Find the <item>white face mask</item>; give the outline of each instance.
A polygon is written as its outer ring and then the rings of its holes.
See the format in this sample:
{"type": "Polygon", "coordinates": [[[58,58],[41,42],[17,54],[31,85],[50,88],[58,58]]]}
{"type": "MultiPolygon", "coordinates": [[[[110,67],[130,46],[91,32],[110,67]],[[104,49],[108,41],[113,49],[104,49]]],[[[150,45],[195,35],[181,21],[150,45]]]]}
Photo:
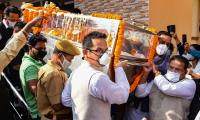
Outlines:
{"type": "Polygon", "coordinates": [[[68,68],[71,64],[64,56],[63,54],[63,56],[64,60],[61,64],[64,70],[68,68]]]}
{"type": "Polygon", "coordinates": [[[166,53],[168,50],[168,48],[166,44],[159,44],[156,48],[156,52],[158,55],[162,55],[166,54],[166,53]]]}
{"type": "Polygon", "coordinates": [[[169,69],[165,75],[167,79],[171,82],[175,83],[179,81],[180,79],[180,73],[170,71],[169,69]]]}
{"type": "Polygon", "coordinates": [[[98,61],[100,65],[104,66],[108,64],[109,64],[110,58],[108,53],[104,53],[99,59],[98,61]]]}
{"type": "Polygon", "coordinates": [[[14,27],[17,22],[11,22],[9,19],[8,22],[9,27],[14,28],[14,27]]]}
{"type": "Polygon", "coordinates": [[[101,67],[101,71],[106,74],[108,74],[109,67],[108,63],[106,66],[101,67]]]}

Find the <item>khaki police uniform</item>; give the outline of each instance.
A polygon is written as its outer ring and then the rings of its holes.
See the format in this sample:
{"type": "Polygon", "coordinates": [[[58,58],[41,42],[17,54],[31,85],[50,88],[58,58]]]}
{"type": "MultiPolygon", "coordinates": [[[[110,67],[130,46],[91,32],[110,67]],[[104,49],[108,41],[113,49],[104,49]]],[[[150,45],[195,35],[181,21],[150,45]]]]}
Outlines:
{"type": "MultiPolygon", "coordinates": [[[[68,78],[63,69],[60,65],[53,63],[50,59],[47,64],[40,68],[38,75],[39,75],[38,79],[37,90],[37,99],[38,109],[41,114],[41,119],[44,120],[52,119],[55,120],[71,120],[72,118],[72,113],[71,108],[69,108],[63,109],[57,112],[55,112],[51,106],[56,104],[60,104],[61,102],[61,95],[64,88],[65,82],[66,82],[68,78]]],[[[80,53],[79,49],[75,47],[72,43],[66,40],[60,40],[56,41],[55,45],[57,49],[65,53],[72,55],[79,55],[80,53]]]]}

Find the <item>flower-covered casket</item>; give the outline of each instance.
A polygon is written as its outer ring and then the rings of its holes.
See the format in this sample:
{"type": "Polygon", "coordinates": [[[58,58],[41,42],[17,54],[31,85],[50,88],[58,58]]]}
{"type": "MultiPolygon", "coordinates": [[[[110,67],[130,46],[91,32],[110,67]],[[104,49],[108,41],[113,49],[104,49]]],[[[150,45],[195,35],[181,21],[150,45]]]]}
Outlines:
{"type": "MultiPolygon", "coordinates": [[[[134,90],[138,83],[139,79],[142,74],[142,66],[149,62],[150,63],[152,62],[155,52],[155,47],[157,44],[157,36],[140,30],[132,25],[124,23],[122,16],[113,14],[104,14],[94,13],[91,15],[76,14],[72,14],[66,11],[60,10],[52,3],[47,7],[34,7],[32,6],[24,9],[23,14],[23,18],[26,23],[31,20],[35,17],[41,15],[48,18],[39,22],[33,29],[33,33],[42,33],[47,39],[47,51],[48,53],[45,59],[49,59],[53,52],[54,46],[56,40],[68,40],[81,49],[82,49],[81,43],[86,35],[93,31],[97,31],[105,33],[107,36],[108,52],[111,56],[109,68],[110,68],[110,77],[114,82],[114,65],[118,63],[118,61],[124,60],[128,60],[128,64],[129,66],[125,69],[126,73],[131,85],[131,92],[134,90]]],[[[77,68],[80,64],[82,60],[82,54],[75,57],[70,68],[73,70],[77,68]]]]}

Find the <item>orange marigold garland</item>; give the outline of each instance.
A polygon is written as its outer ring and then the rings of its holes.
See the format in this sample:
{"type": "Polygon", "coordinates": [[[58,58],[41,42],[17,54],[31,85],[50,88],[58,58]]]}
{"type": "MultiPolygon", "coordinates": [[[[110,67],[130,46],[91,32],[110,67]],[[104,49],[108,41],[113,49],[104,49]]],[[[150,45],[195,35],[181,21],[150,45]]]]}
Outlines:
{"type": "Polygon", "coordinates": [[[114,65],[116,65],[118,63],[120,55],[121,55],[122,46],[124,38],[125,24],[125,22],[124,21],[120,21],[118,33],[116,44],[114,54],[115,58],[114,59],[114,65]]]}
{"type": "Polygon", "coordinates": [[[91,15],[95,17],[105,18],[110,19],[122,20],[123,18],[121,15],[108,13],[92,13],[91,15]]]}
{"type": "Polygon", "coordinates": [[[158,42],[158,35],[153,35],[151,39],[152,44],[151,42],[152,45],[151,45],[148,57],[148,62],[152,63],[154,57],[156,53],[156,49],[158,42]]]}

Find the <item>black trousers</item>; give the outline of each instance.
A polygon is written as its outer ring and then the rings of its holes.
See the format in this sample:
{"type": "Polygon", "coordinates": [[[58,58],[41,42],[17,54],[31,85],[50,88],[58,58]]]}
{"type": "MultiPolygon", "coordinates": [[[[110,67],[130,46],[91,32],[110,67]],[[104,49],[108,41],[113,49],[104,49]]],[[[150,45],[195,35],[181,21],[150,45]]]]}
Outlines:
{"type": "Polygon", "coordinates": [[[200,109],[200,81],[199,83],[200,80],[195,80],[196,84],[196,90],[195,95],[191,103],[190,108],[190,113],[188,117],[188,120],[194,120],[200,109]]]}
{"type": "Polygon", "coordinates": [[[1,119],[4,120],[12,120],[14,119],[12,115],[11,107],[9,103],[9,94],[8,90],[6,86],[6,81],[3,79],[1,79],[0,82],[0,111],[1,119]]]}

